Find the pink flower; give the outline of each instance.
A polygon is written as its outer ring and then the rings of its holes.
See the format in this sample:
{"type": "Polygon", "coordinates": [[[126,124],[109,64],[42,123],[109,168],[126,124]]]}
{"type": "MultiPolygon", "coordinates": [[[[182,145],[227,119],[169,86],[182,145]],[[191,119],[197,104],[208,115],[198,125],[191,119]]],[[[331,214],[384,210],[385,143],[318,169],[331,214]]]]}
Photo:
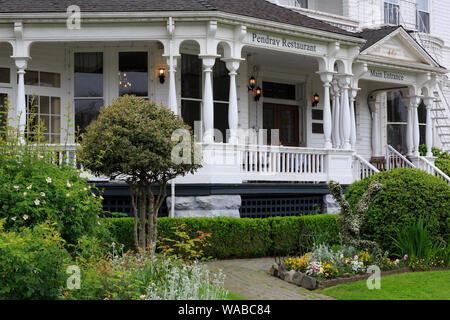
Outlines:
{"type": "Polygon", "coordinates": [[[406,253],[403,258],[404,262],[405,261],[408,259],[408,255],[406,253]]]}

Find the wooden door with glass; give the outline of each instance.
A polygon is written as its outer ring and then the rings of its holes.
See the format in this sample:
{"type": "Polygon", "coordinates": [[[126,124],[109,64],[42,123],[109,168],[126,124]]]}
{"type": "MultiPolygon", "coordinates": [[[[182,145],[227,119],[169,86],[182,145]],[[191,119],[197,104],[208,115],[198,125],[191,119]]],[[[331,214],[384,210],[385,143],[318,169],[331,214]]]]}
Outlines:
{"type": "Polygon", "coordinates": [[[264,103],[263,108],[263,129],[267,129],[268,140],[268,144],[273,145],[277,145],[276,141],[271,141],[271,130],[278,129],[279,131],[279,145],[284,146],[299,147],[300,142],[299,139],[299,108],[295,105],[287,105],[268,103],[264,103]]]}

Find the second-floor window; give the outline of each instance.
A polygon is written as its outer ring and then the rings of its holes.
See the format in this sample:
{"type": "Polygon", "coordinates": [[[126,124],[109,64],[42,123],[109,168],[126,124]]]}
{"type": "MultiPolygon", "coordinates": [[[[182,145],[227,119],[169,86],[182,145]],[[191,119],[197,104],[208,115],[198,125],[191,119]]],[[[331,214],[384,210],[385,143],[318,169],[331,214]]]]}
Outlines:
{"type": "Polygon", "coordinates": [[[398,0],[385,0],[384,5],[384,23],[387,24],[394,25],[398,25],[399,23],[399,7],[398,0]]]}
{"type": "Polygon", "coordinates": [[[308,7],[308,0],[296,0],[295,3],[295,5],[296,7],[305,8],[307,9],[308,7]]]}
{"type": "Polygon", "coordinates": [[[416,18],[416,23],[418,31],[424,33],[429,33],[430,31],[430,20],[428,4],[428,0],[416,0],[417,7],[416,18]]]}

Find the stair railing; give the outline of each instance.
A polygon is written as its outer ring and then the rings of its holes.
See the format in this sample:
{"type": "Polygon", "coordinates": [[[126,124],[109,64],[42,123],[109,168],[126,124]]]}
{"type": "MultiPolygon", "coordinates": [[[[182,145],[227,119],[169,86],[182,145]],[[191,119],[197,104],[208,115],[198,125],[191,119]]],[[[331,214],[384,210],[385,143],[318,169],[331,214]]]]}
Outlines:
{"type": "Polygon", "coordinates": [[[386,145],[386,170],[389,170],[397,168],[411,168],[416,169],[416,166],[406,158],[406,157],[389,145],[386,145]]]}

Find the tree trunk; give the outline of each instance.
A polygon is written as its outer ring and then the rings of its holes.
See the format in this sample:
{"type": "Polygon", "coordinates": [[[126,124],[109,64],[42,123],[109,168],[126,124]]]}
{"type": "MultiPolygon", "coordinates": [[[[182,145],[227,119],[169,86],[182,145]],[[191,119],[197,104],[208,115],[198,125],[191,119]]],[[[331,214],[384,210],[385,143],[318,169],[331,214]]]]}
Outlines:
{"type": "Polygon", "coordinates": [[[147,247],[153,252],[155,251],[156,247],[156,241],[157,240],[153,241],[153,234],[155,233],[156,229],[154,225],[153,212],[154,212],[155,202],[155,198],[150,184],[147,188],[148,190],[148,208],[147,217],[148,221],[147,240],[147,247]]]}
{"type": "Polygon", "coordinates": [[[134,242],[135,248],[136,250],[139,246],[138,237],[138,216],[137,199],[137,195],[135,187],[130,185],[130,191],[132,204],[134,217],[134,242]]]}
{"type": "Polygon", "coordinates": [[[143,186],[139,186],[139,193],[140,197],[139,198],[140,206],[139,211],[140,209],[140,223],[139,242],[139,246],[142,250],[146,251],[146,231],[145,233],[146,227],[146,204],[145,187],[143,186]]]}

